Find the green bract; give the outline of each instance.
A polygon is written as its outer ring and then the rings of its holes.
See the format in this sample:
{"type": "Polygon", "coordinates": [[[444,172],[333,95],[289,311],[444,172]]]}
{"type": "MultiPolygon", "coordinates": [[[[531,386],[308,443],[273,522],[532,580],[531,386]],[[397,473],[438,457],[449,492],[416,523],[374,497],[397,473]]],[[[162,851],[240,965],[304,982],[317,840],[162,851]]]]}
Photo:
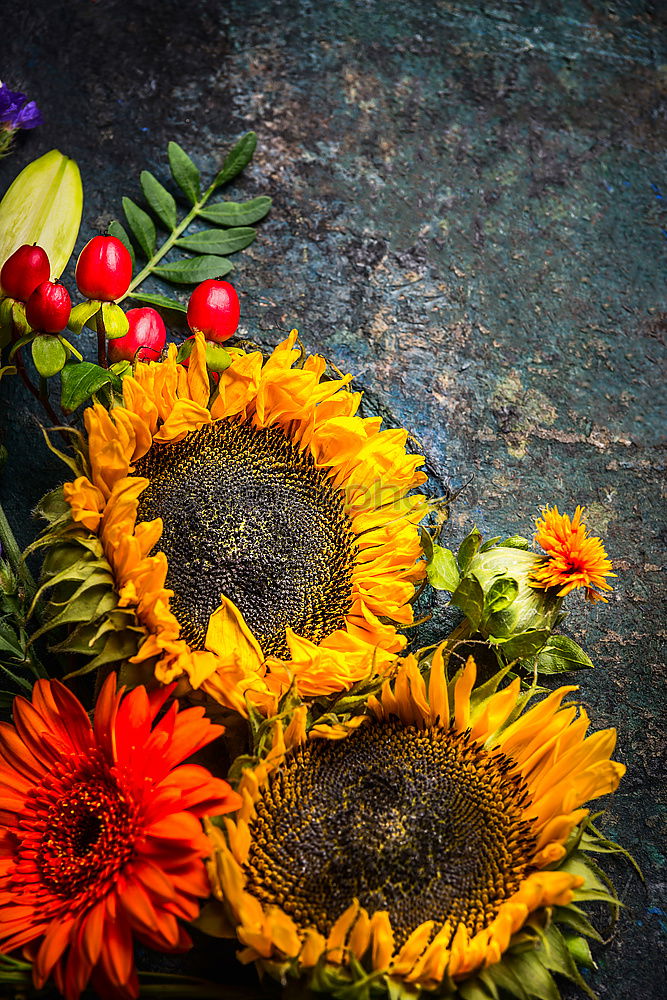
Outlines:
{"type": "Polygon", "coordinates": [[[48,255],[51,267],[51,280],[56,280],[63,272],[71,256],[78,235],[83,205],[83,192],[78,165],[55,149],[27,165],[14,181],[0,203],[0,266],[23,244],[38,244],[48,255]]]}

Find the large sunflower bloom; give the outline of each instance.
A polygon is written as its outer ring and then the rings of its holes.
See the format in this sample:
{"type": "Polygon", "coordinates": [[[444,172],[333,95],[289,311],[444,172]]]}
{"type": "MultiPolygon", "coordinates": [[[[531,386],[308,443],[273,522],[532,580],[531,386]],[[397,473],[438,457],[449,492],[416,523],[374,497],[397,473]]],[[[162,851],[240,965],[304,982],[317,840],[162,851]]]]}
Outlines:
{"type": "Polygon", "coordinates": [[[178,919],[191,920],[199,913],[199,899],[209,894],[203,859],[211,850],[198,817],[238,809],[239,797],[226,782],[212,777],[202,766],[181,763],[224,731],[204,718],[201,707],[178,712],[175,701],[156,723],[156,717],[171,692],[165,687],[148,696],[142,686],[123,697],[112,674],[101,690],[92,724],[77,698],[62,683],[38,680],[30,702],[18,696],[14,702],[14,725],[0,724],[0,946],[5,954],[21,947],[32,961],[35,986],[40,989],[51,975],[67,1000],[75,1000],[89,981],[102,997],[129,998],[138,996],[132,938],[161,951],[185,951],[192,942],[178,919]]]}
{"type": "Polygon", "coordinates": [[[584,512],[582,507],[578,505],[572,519],[566,514],[560,514],[556,505],[552,508],[546,506],[542,512],[542,517],[536,520],[535,540],[548,556],[531,573],[530,581],[533,586],[543,589],[558,588],[557,597],[563,597],[575,589],[584,588],[587,600],[592,602],[606,601],[605,597],[593,588],[608,591],[613,590],[605,578],[616,576],[601,539],[590,535],[582,519],[584,512]]]}
{"type": "MultiPolygon", "coordinates": [[[[380,429],[380,419],[356,416],[361,396],[346,389],[351,376],[322,381],[326,364],[321,357],[308,357],[299,365],[295,331],[264,361],[260,353],[236,350],[211,399],[203,339],[198,334],[187,371],[177,363],[174,346],[163,363],[137,363],[133,376],[123,379],[123,403],[110,410],[96,404],[86,411],[87,442],[84,473],[63,487],[72,517],[86,537],[97,535],[113,576],[120,607],[133,609],[142,636],[133,663],[150,662],[162,683],[184,675],[226,706],[244,712],[246,695],[269,710],[294,679],[300,696],[309,697],[345,689],[374,669],[379,671],[405,643],[396,626],[411,623],[415,582],[424,575],[417,525],[425,513],[425,497],[408,493],[427,478],[418,469],[424,459],[405,453],[407,431],[380,429]]],[[[71,529],[64,540],[71,547],[71,529]]]]}
{"type": "MultiPolygon", "coordinates": [[[[493,996],[513,981],[511,950],[526,927],[547,926],[547,908],[554,917],[572,905],[584,887],[586,867],[566,860],[568,839],[587,814],[584,801],[614,791],[625,768],[609,759],[615,743],[615,730],[605,730],[584,738],[589,722],[586,712],[562,701],[572,687],[562,687],[522,714],[519,681],[488,697],[475,690],[476,668],[472,659],[448,686],[441,652],[437,651],[427,685],[412,656],[402,662],[393,684],[386,679],[379,697],[368,700],[368,715],[355,717],[354,725],[316,725],[306,734],[303,710],[297,712],[286,730],[276,721],[272,750],[257,766],[245,770],[239,787],[244,803],[234,817],[224,817],[225,830],[209,827],[216,853],[208,865],[214,890],[244,947],[242,961],[259,961],[284,973],[313,971],[314,983],[381,980],[395,997],[420,987],[454,997],[464,979],[487,974],[490,992],[463,992],[464,997],[493,996]]],[[[541,977],[540,996],[557,996],[546,965],[530,974],[541,977]]]]}

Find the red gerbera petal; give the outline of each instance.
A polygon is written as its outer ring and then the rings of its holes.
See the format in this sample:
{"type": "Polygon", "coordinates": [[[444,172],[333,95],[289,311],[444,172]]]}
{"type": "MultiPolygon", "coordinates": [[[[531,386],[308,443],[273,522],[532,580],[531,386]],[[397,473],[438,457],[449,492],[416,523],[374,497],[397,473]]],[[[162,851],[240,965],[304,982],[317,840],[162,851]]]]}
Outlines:
{"type": "Polygon", "coordinates": [[[98,698],[93,727],[76,697],[58,681],[38,681],[31,701],[15,700],[15,726],[0,727],[0,946],[6,952],[21,946],[34,958],[34,982],[39,989],[51,975],[68,1000],[76,1000],[89,981],[102,998],[126,1000],[138,996],[138,982],[133,963],[132,935],[155,948],[175,952],[189,946],[189,939],[177,918],[192,919],[198,911],[197,900],[209,892],[202,860],[209,848],[198,817],[206,811],[216,815],[238,809],[241,800],[227,783],[211,776],[202,766],[181,763],[224,731],[195,710],[179,711],[175,702],[157,724],[155,719],[172,689],[148,695],[141,686],[124,695],[116,690],[116,677],[108,677],[98,698]]]}

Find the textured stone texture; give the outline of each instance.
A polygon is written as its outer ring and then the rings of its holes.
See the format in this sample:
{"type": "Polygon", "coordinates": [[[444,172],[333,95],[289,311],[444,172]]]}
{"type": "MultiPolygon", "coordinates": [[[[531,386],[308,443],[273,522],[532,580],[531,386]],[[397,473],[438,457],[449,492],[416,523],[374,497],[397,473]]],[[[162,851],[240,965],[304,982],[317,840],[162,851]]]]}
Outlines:
{"type": "MultiPolygon", "coordinates": [[[[661,3],[582,0],[405,2],[382,0],[185,2],[7,2],[3,10],[3,79],[38,100],[47,122],[0,165],[3,190],[24,163],[55,145],[80,162],[86,194],[81,244],[118,212],[121,194],[139,197],[138,172],[146,166],[165,179],[167,140],[179,140],[210,173],[230,143],[250,127],[260,135],[255,163],[232,190],[239,198],[271,194],[275,205],[250,251],[241,255],[235,275],[246,332],[267,346],[296,324],[306,345],[354,372],[373,406],[414,430],[437,477],[463,490],[445,534],[454,544],[475,521],[485,534],[528,532],[539,505],[552,501],[570,512],[578,502],[588,505],[591,526],[605,539],[620,576],[609,604],[592,607],[572,599],[569,628],[599,666],[583,678],[583,697],[597,727],[617,726],[620,756],[630,770],[601,825],[638,857],[648,882],[645,890],[627,866],[614,868],[625,909],[590,981],[605,1000],[658,997],[664,985],[664,800],[660,799],[661,712],[665,705],[661,650],[665,555],[660,440],[665,424],[660,405],[667,323],[664,284],[667,220],[663,153],[667,78],[661,3]]],[[[33,413],[14,383],[2,383],[5,438],[12,454],[2,482],[3,501],[23,543],[34,535],[26,511],[62,472],[41,446],[33,413]]],[[[191,956],[168,965],[237,982],[253,976],[228,967],[217,945],[205,960],[191,956]]]]}

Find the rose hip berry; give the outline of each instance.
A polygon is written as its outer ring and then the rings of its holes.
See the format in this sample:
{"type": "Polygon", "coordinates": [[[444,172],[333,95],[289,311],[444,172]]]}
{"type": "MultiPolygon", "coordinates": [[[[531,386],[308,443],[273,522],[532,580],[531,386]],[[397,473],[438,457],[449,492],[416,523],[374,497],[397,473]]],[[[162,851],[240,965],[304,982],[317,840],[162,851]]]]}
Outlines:
{"type": "Polygon", "coordinates": [[[40,283],[28,298],[26,305],[26,318],[32,328],[39,331],[49,333],[58,333],[66,327],[71,311],[71,300],[67,289],[62,285],[47,280],[40,283]]]}
{"type": "Polygon", "coordinates": [[[136,355],[140,361],[157,360],[166,343],[166,328],[160,315],[152,307],[130,309],[126,314],[129,324],[128,333],[123,337],[110,340],[108,344],[108,352],[111,362],[117,362],[123,360],[132,361],[136,355]]]}
{"type": "Polygon", "coordinates": [[[107,301],[113,301],[124,295],[128,288],[132,277],[132,262],[129,252],[120,240],[114,237],[101,235],[95,237],[88,242],[79,255],[75,275],[79,290],[86,298],[107,301]]]}
{"type": "Polygon", "coordinates": [[[230,338],[237,330],[240,314],[240,306],[238,296],[232,285],[225,281],[210,279],[203,282],[194,289],[190,298],[187,311],[187,322],[193,333],[202,332],[206,340],[221,343],[230,338]]]}
{"type": "Polygon", "coordinates": [[[26,244],[18,248],[5,262],[0,273],[0,283],[6,295],[21,301],[26,302],[30,295],[38,285],[50,278],[50,264],[46,252],[40,247],[26,244]]]}

